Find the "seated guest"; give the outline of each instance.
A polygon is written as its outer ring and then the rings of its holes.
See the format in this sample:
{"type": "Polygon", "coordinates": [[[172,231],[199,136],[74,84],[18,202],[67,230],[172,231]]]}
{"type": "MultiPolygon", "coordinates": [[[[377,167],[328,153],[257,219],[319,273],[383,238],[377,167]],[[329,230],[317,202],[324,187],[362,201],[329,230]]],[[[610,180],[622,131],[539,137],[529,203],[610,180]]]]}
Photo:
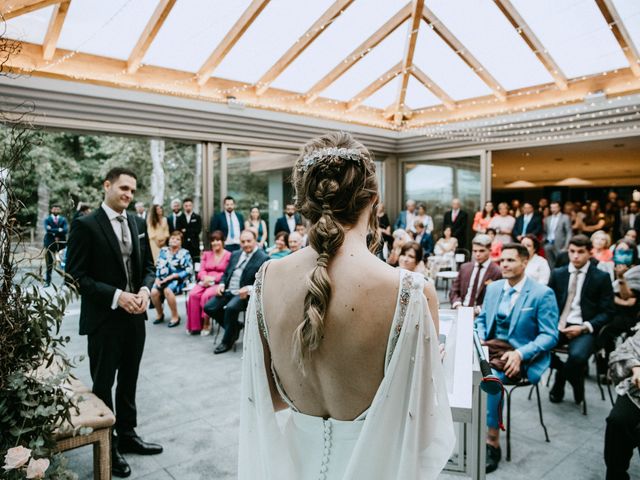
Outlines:
{"type": "Polygon", "coordinates": [[[164,299],[166,299],[171,312],[171,320],[167,326],[171,328],[177,326],[181,320],[178,314],[176,296],[182,292],[193,272],[193,266],[191,257],[188,251],[182,247],[183,234],[179,231],[175,231],[170,234],[169,247],[164,247],[160,250],[156,266],[156,278],[151,293],[151,300],[156,310],[157,316],[154,325],[164,321],[164,316],[162,304],[164,299]]]}
{"type": "MultiPolygon", "coordinates": [[[[558,319],[558,309],[552,290],[526,277],[525,272],[529,252],[523,245],[513,243],[504,245],[501,255],[500,267],[503,279],[491,283],[487,288],[481,314],[475,319],[475,328],[480,338],[488,346],[490,361],[494,374],[505,383],[516,383],[524,378],[533,384],[538,383],[542,374],[550,366],[550,351],[556,344],[558,337],[557,325],[558,319]]],[[[501,457],[499,435],[501,404],[501,394],[487,395],[487,438],[486,473],[496,470],[501,457]]]]}
{"type": "Polygon", "coordinates": [[[493,217],[494,217],[496,213],[494,207],[493,201],[487,201],[483,209],[475,214],[472,228],[475,233],[480,234],[485,234],[493,217]]]}
{"type": "Polygon", "coordinates": [[[529,202],[524,202],[522,208],[522,215],[516,218],[512,234],[515,241],[520,242],[524,236],[530,234],[536,237],[542,234],[542,221],[540,216],[535,211],[533,205],[529,202]]]}
{"type": "Polygon", "coordinates": [[[460,266],[458,277],[454,279],[452,287],[450,291],[450,300],[452,308],[458,308],[462,306],[469,307],[473,307],[476,315],[480,313],[485,294],[486,287],[493,281],[501,279],[502,275],[500,269],[495,263],[491,261],[490,254],[491,240],[489,236],[484,234],[477,234],[472,241],[472,252],[473,260],[460,266]]]}
{"type": "Polygon", "coordinates": [[[198,282],[194,287],[189,294],[186,307],[187,313],[187,331],[191,333],[198,332],[203,336],[209,335],[211,331],[210,318],[204,314],[204,306],[217,292],[219,283],[229,263],[231,252],[224,249],[224,234],[218,230],[210,234],[211,250],[204,251],[201,258],[200,270],[197,275],[198,282]]]}
{"type": "Polygon", "coordinates": [[[608,262],[612,262],[613,258],[613,253],[609,249],[611,242],[609,235],[603,231],[600,230],[595,232],[591,235],[591,239],[592,247],[591,256],[599,262],[607,263],[608,262]]]}
{"type": "Polygon", "coordinates": [[[492,228],[487,228],[487,234],[491,240],[491,250],[490,257],[493,262],[499,263],[503,244],[497,238],[496,230],[492,228]]]}
{"type": "Polygon", "coordinates": [[[439,270],[444,269],[448,269],[455,270],[456,265],[455,260],[455,253],[458,246],[458,239],[453,236],[453,232],[451,227],[445,227],[443,237],[437,241],[434,247],[434,255],[430,257],[428,261],[431,274],[431,278],[435,278],[439,270]]]}
{"type": "Polygon", "coordinates": [[[611,354],[609,365],[610,375],[613,383],[617,385],[616,390],[618,397],[606,421],[604,456],[606,467],[606,480],[618,480],[631,478],[627,472],[635,448],[640,447],[640,386],[640,330],[634,336],[630,337],[611,354]]]}
{"type": "Polygon", "coordinates": [[[403,245],[408,242],[413,241],[410,235],[405,229],[398,229],[393,232],[393,241],[392,248],[388,255],[387,262],[390,265],[395,267],[398,266],[399,258],[401,251],[403,245]]]}
{"type": "Polygon", "coordinates": [[[613,292],[609,276],[590,261],[591,241],[584,235],[576,235],[570,239],[568,253],[569,265],[555,269],[552,273],[549,284],[555,294],[558,307],[561,312],[559,324],[559,345],[568,345],[568,358],[564,363],[558,358],[553,359],[556,372],[555,382],[549,396],[551,402],[558,403],[563,400],[566,380],[572,385],[575,403],[581,403],[584,399],[584,375],[589,358],[593,352],[596,334],[610,321],[613,302],[613,292]]]}
{"type": "Polygon", "coordinates": [[[411,241],[404,244],[401,248],[399,259],[399,267],[413,272],[424,273],[425,269],[424,263],[422,261],[423,258],[421,246],[415,241],[411,241]]]}
{"type": "Polygon", "coordinates": [[[240,236],[241,250],[234,252],[226,269],[219,286],[217,295],[210,300],[204,307],[205,313],[224,327],[225,332],[221,342],[214,350],[215,354],[224,353],[231,349],[238,338],[240,329],[238,318],[239,314],[247,309],[249,296],[252,292],[255,276],[261,265],[269,258],[265,252],[257,247],[257,239],[255,233],[250,230],[244,230],[240,236]]]}
{"type": "Polygon", "coordinates": [[[273,259],[277,259],[282,258],[290,254],[291,252],[289,249],[289,234],[283,231],[276,233],[274,241],[274,246],[268,250],[268,256],[273,259]]]}
{"type": "Polygon", "coordinates": [[[551,272],[548,261],[536,253],[540,248],[540,243],[536,237],[532,234],[528,234],[521,239],[520,243],[526,247],[529,253],[529,260],[525,272],[526,275],[539,283],[546,285],[548,284],[551,272]]]}
{"type": "Polygon", "coordinates": [[[424,225],[421,220],[417,220],[414,224],[415,231],[415,235],[414,240],[420,245],[423,250],[423,256],[426,257],[430,256],[433,252],[434,247],[432,234],[426,230],[424,225]]]}
{"type": "Polygon", "coordinates": [[[288,242],[290,253],[294,253],[298,251],[302,248],[302,238],[300,234],[295,231],[289,235],[288,242]]]}
{"type": "Polygon", "coordinates": [[[308,237],[306,225],[303,223],[296,225],[296,229],[295,231],[300,235],[301,239],[301,243],[300,248],[305,248],[308,244],[308,237]]]}

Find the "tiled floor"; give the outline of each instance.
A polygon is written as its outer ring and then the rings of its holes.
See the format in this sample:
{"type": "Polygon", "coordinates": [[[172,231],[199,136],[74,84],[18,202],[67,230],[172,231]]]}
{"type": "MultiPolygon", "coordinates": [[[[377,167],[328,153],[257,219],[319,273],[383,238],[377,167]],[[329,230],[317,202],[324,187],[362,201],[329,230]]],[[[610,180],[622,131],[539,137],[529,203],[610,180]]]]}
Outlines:
{"type": "MultiPolygon", "coordinates": [[[[139,434],[146,440],[161,443],[164,447],[164,454],[148,457],[126,455],[133,471],[132,479],[166,480],[170,479],[185,480],[198,479],[229,480],[235,478],[237,469],[237,433],[239,421],[238,406],[241,358],[241,349],[216,356],[212,355],[213,337],[186,336],[182,327],[172,329],[148,323],[146,344],[138,387],[139,434]]],[[[595,382],[589,381],[587,387],[589,414],[585,417],[571,400],[558,405],[549,403],[547,387],[541,386],[543,410],[551,441],[546,443],[539,424],[535,400],[527,401],[527,390],[516,391],[513,405],[512,462],[501,462],[499,470],[486,478],[493,480],[510,479],[600,480],[604,478],[603,447],[605,419],[610,409],[609,401],[602,401],[595,382]]],[[[71,355],[84,355],[86,351],[86,337],[77,336],[79,304],[70,305],[63,327],[63,333],[71,336],[72,340],[68,350],[71,355]]],[[[80,480],[92,479],[92,449],[87,447],[68,453],[71,467],[78,473],[80,480]]],[[[90,386],[87,358],[79,362],[77,375],[90,386]]],[[[633,478],[640,478],[640,460],[635,455],[630,473],[633,478]]]]}

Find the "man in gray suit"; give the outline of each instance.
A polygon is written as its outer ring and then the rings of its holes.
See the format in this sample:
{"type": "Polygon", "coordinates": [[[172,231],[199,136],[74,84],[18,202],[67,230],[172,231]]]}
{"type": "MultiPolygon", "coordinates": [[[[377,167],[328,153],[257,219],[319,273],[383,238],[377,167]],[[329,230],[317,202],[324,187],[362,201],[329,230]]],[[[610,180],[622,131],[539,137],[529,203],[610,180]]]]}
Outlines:
{"type": "Polygon", "coordinates": [[[551,215],[544,219],[544,248],[546,257],[551,269],[554,268],[557,256],[562,252],[567,250],[570,238],[572,236],[571,221],[568,215],[563,213],[559,202],[555,201],[550,204],[551,215]]]}

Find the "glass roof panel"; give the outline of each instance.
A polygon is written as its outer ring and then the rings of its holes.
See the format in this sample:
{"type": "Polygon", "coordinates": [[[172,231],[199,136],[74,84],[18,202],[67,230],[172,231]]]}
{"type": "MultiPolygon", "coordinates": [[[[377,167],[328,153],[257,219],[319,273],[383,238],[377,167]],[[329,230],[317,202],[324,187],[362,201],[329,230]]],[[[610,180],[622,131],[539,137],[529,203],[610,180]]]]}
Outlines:
{"type": "Polygon", "coordinates": [[[430,0],[427,5],[434,13],[505,89],[512,90],[528,86],[552,82],[553,79],[531,50],[493,2],[471,1],[464,2],[465,15],[460,14],[460,3],[449,0],[430,0]]]}
{"type": "Polygon", "coordinates": [[[396,64],[401,62],[405,46],[407,34],[408,25],[402,25],[375,48],[366,56],[358,62],[324,91],[321,96],[334,99],[347,101],[352,98],[368,85],[384,74],[396,64]]]}
{"type": "Polygon", "coordinates": [[[368,98],[363,103],[364,105],[383,109],[389,107],[397,98],[399,86],[400,75],[392,80],[368,98]]]}
{"type": "Polygon", "coordinates": [[[156,37],[144,59],[144,63],[196,73],[226,35],[237,20],[248,6],[252,0],[237,0],[233,1],[217,0],[190,0],[177,2],[156,37]]]}
{"type": "Polygon", "coordinates": [[[405,104],[413,109],[436,105],[442,104],[442,101],[437,97],[421,83],[412,76],[410,76],[405,100],[405,104]]]}
{"type": "Polygon", "coordinates": [[[72,1],[58,43],[60,48],[120,59],[127,59],[151,16],[157,5],[157,0],[111,0],[107,2],[99,0],[72,1]]]}
{"type": "Polygon", "coordinates": [[[440,87],[455,100],[459,100],[491,94],[491,90],[472,70],[432,29],[422,22],[418,36],[414,59],[414,63],[440,87]]]}
{"type": "MultiPolygon", "coordinates": [[[[276,0],[270,2],[260,15],[245,33],[218,68],[213,76],[250,83],[256,83],[271,67],[306,31],[325,11],[333,2],[329,0],[318,0],[311,2],[303,2],[299,0],[276,0]]],[[[324,31],[321,35],[328,34],[324,31]]]]}
{"type": "Polygon", "coordinates": [[[534,2],[527,0],[512,0],[515,6],[568,78],[573,78],[628,66],[628,62],[594,1],[588,0],[559,2],[555,0],[538,0],[534,2]]]}
{"type": "Polygon", "coordinates": [[[640,52],[640,2],[637,0],[614,0],[613,2],[623,20],[623,23],[630,35],[633,41],[636,51],[640,52]]]}
{"type": "MultiPolygon", "coordinates": [[[[22,15],[6,21],[6,37],[26,42],[38,44],[42,44],[55,6],[44,8],[22,15]]],[[[2,31],[5,27],[0,27],[2,31]]]]}
{"type": "MultiPolygon", "coordinates": [[[[329,28],[327,32],[319,36],[274,83],[274,87],[301,92],[305,92],[351,53],[354,49],[368,38],[406,4],[407,0],[389,0],[382,2],[375,0],[358,0],[351,5],[329,28]]],[[[407,29],[403,24],[397,29],[407,29]]]]}

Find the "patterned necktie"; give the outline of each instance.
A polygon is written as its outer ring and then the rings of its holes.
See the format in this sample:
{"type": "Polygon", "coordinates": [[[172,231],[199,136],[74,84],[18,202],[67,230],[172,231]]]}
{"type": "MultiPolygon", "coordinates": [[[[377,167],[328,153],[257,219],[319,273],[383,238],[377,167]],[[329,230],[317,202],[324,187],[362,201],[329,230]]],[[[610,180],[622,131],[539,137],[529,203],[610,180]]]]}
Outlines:
{"type": "Polygon", "coordinates": [[[507,292],[503,294],[501,301],[498,307],[497,314],[498,317],[505,318],[509,315],[511,308],[511,301],[513,294],[517,291],[512,286],[507,292]]]}
{"type": "Polygon", "coordinates": [[[472,288],[468,307],[469,306],[471,307],[475,306],[478,293],[479,282],[482,272],[483,264],[477,264],[476,274],[472,288]]]}
{"type": "Polygon", "coordinates": [[[577,284],[579,275],[583,272],[577,270],[571,274],[571,279],[569,283],[568,295],[560,318],[559,327],[560,331],[566,327],[568,318],[571,310],[571,306],[575,298],[577,290],[577,284]]]}
{"type": "Polygon", "coordinates": [[[129,232],[124,223],[126,218],[122,215],[117,215],[116,220],[120,223],[121,231],[121,241],[124,245],[128,245],[130,243],[129,232]]]}

